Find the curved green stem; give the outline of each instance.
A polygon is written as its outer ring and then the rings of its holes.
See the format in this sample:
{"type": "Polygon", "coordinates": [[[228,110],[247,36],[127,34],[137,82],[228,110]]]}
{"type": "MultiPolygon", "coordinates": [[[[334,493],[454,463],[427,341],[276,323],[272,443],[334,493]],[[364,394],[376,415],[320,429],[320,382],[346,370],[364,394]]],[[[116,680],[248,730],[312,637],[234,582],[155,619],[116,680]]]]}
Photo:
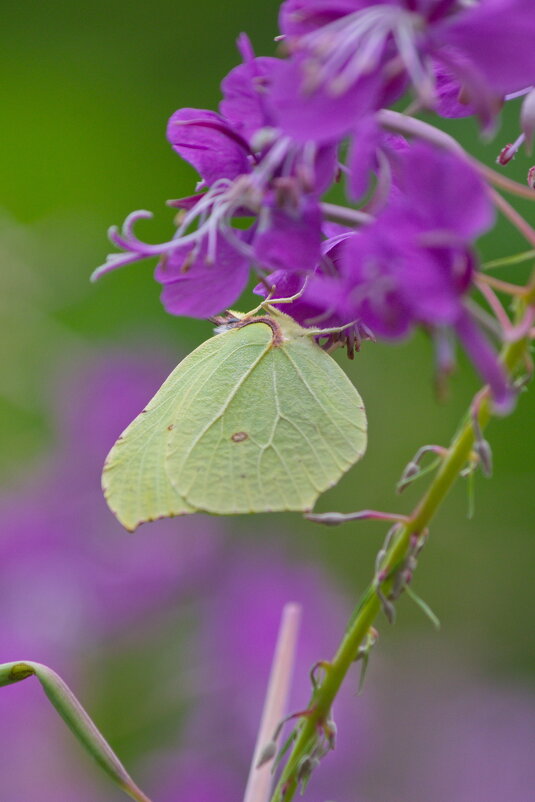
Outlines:
{"type": "MultiPolygon", "coordinates": [[[[470,457],[474,445],[473,412],[472,406],[468,411],[443,460],[437,473],[406,523],[399,525],[391,544],[387,550],[381,566],[382,581],[372,580],[352,616],[342,641],[331,663],[325,664],[325,676],[321,684],[314,689],[307,717],[303,718],[293,749],[272,797],[272,802],[289,802],[294,796],[300,781],[298,769],[315,744],[318,732],[327,720],[335,697],[351,665],[358,656],[359,650],[381,608],[381,603],[377,590],[387,597],[394,585],[396,571],[403,565],[408,555],[413,534],[423,534],[470,457]]],[[[502,351],[501,359],[509,374],[513,376],[526,354],[526,339],[506,345],[502,351]]],[[[476,413],[482,430],[487,425],[493,413],[487,394],[483,396],[476,413]]],[[[519,307],[525,308],[522,302],[519,307]]]]}

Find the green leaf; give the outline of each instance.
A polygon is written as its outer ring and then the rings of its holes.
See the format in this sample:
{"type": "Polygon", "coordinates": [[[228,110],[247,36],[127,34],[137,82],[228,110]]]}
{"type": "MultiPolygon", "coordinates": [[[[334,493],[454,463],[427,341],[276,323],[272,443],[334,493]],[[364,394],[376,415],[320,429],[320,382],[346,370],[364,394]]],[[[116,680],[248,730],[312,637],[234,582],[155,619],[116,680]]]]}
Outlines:
{"type": "Polygon", "coordinates": [[[84,747],[112,780],[136,802],[150,802],[149,798],[138,788],[80,703],[62,679],[47,666],[31,661],[0,664],[0,687],[18,682],[35,675],[40,682],[48,698],[66,723],[84,747]]]}
{"type": "Polygon", "coordinates": [[[362,660],[361,669],[359,679],[357,694],[359,697],[362,693],[364,688],[364,684],[367,673],[369,662],[369,652],[365,652],[360,659],[362,660]]]}
{"type": "Polygon", "coordinates": [[[282,760],[297,737],[298,733],[298,729],[294,728],[280,749],[276,757],[272,769],[273,774],[280,764],[282,760]]]}
{"type": "Polygon", "coordinates": [[[144,521],[201,511],[216,514],[234,514],[289,510],[310,511],[319,495],[334,484],[363,455],[367,443],[365,410],[358,392],[336,362],[319,347],[314,340],[317,331],[304,329],[273,307],[267,306],[264,316],[238,315],[233,327],[205,342],[179,364],[146,408],[123,433],[108,455],[103,474],[103,486],[107,501],[123,525],[131,531],[144,521]]]}
{"type": "Polygon", "coordinates": [[[407,594],[418,606],[430,621],[436,630],[439,631],[441,627],[440,621],[436,615],[427,603],[412,589],[410,585],[405,585],[405,590],[407,594]]]}

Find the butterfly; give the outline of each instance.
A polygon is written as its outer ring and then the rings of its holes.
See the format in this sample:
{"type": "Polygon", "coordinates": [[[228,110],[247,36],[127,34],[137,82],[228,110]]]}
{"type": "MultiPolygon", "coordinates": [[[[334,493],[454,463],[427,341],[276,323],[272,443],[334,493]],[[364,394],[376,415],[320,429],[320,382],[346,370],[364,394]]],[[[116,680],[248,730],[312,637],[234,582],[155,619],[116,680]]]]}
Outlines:
{"type": "Polygon", "coordinates": [[[306,329],[268,302],[249,313],[230,312],[216,335],[203,343],[179,364],[145,408],[119,437],[106,459],[102,481],[104,493],[111,510],[129,531],[150,520],[200,512],[222,515],[283,511],[311,511],[319,495],[334,484],[364,453],[367,441],[367,420],[361,396],[337,362],[318,345],[315,338],[328,330],[306,329]]]}

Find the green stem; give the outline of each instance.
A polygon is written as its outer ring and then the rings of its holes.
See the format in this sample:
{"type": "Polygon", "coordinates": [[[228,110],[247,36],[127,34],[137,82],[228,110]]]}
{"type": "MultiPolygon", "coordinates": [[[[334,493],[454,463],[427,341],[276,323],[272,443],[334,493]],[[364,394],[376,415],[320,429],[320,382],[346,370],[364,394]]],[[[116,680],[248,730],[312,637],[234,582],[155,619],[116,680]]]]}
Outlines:
{"type": "Polygon", "coordinates": [[[522,264],[535,258],[535,250],[530,250],[510,256],[497,259],[486,262],[481,265],[481,270],[489,270],[504,267],[508,267],[513,265],[522,264]]]}
{"type": "MultiPolygon", "coordinates": [[[[377,582],[375,578],[364,593],[350,621],[343,639],[331,663],[325,665],[325,677],[321,684],[315,688],[307,716],[303,718],[293,749],[272,797],[272,802],[291,802],[299,785],[298,771],[300,763],[308,754],[316,741],[318,730],[327,720],[336,695],[361,646],[382,606],[377,593],[377,582]]],[[[472,406],[465,416],[437,473],[406,523],[399,527],[382,563],[382,574],[387,578],[379,585],[382,592],[386,597],[392,589],[396,571],[404,562],[408,554],[412,535],[424,533],[432,519],[470,457],[474,443],[472,406]]],[[[526,354],[526,339],[505,345],[500,358],[509,374],[513,375],[526,354]]],[[[488,396],[484,396],[477,411],[481,430],[487,425],[493,415],[488,396]]],[[[519,307],[525,308],[523,302],[519,307]]]]}

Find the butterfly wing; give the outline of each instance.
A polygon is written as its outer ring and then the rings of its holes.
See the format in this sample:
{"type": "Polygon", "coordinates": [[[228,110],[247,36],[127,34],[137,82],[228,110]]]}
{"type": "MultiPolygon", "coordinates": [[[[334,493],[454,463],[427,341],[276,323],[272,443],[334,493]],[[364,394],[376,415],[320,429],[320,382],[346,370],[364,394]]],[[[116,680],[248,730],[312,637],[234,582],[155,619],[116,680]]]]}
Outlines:
{"type": "Polygon", "coordinates": [[[258,322],[233,331],[234,337],[221,344],[219,363],[211,374],[209,382],[196,382],[187,399],[176,408],[175,426],[167,435],[166,472],[175,490],[195,509],[217,514],[234,514],[289,510],[300,511],[310,510],[320,494],[333,485],[363,455],[366,445],[366,417],[360,396],[341,368],[308,337],[299,336],[276,346],[272,344],[272,330],[267,324],[258,322]]]}
{"type": "Polygon", "coordinates": [[[132,530],[145,521],[202,511],[219,515],[289,510],[310,511],[319,495],[334,484],[363,455],[366,445],[366,417],[360,396],[341,368],[307,336],[295,335],[275,345],[272,327],[261,321],[228,331],[208,340],[182,361],[145,408],[119,438],[107,458],[103,473],[103,489],[109,505],[125,528],[132,530]]]}
{"type": "MultiPolygon", "coordinates": [[[[189,426],[197,403],[209,409],[213,374],[218,373],[228,348],[233,352],[232,344],[227,346],[228,338],[232,341],[238,332],[231,330],[206,341],[180,363],[145,408],[120,436],[106,459],[102,479],[104,494],[110,508],[125,527],[132,532],[142,522],[196,512],[197,508],[186,500],[168,478],[165,461],[166,442],[174,427],[189,426]]],[[[266,335],[259,344],[236,349],[241,358],[240,371],[247,370],[248,360],[255,361],[258,351],[263,353],[270,341],[271,330],[265,326],[266,335]]]]}

